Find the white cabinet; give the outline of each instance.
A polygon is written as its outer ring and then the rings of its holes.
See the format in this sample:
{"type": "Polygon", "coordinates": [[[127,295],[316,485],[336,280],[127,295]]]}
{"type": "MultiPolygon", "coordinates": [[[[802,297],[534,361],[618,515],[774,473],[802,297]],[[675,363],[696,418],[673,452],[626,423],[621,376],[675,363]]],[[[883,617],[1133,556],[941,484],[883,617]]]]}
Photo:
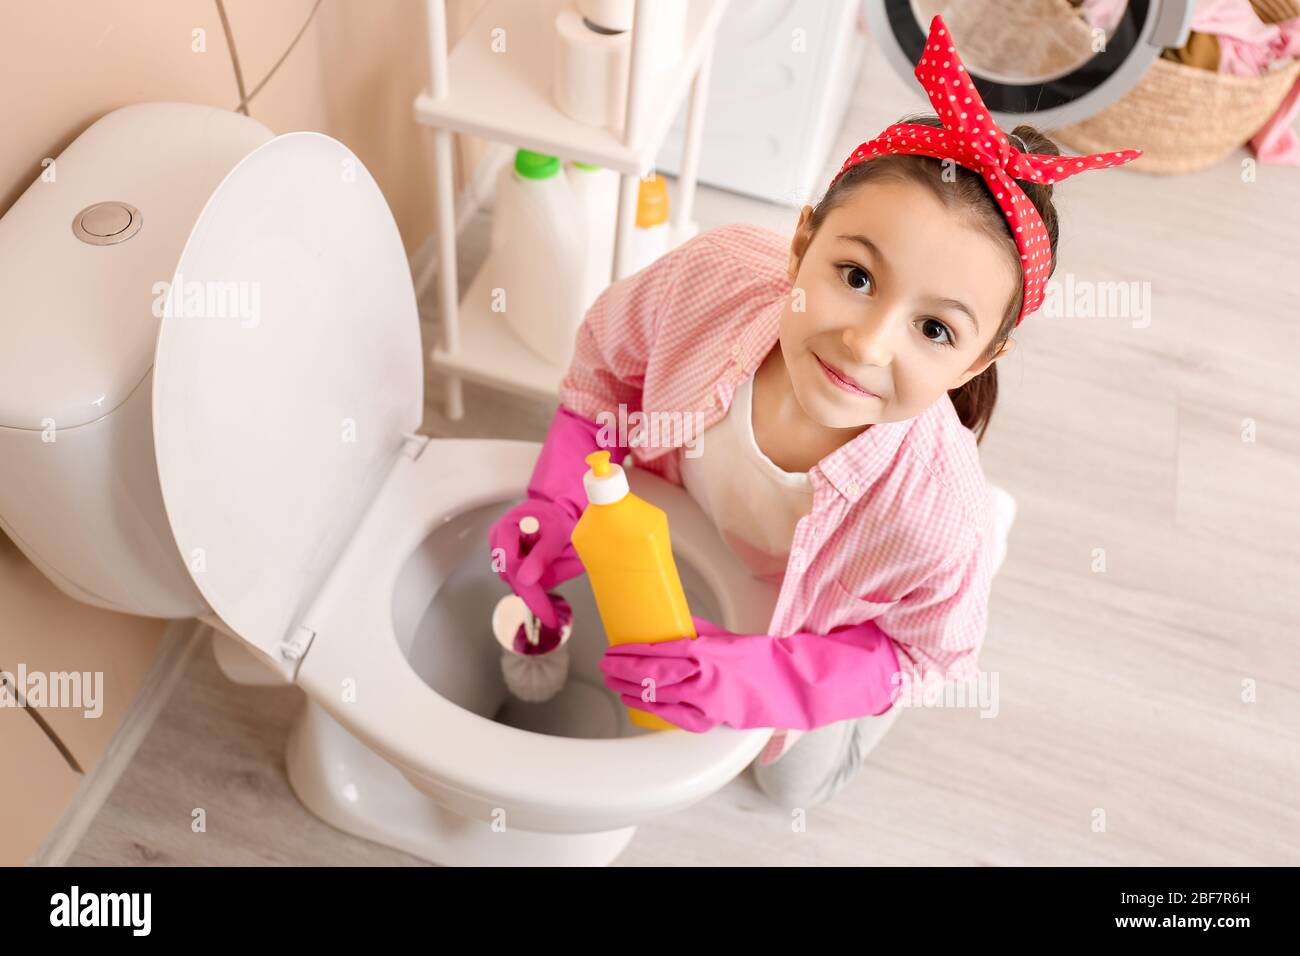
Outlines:
{"type": "MultiPolygon", "coordinates": [[[[708,94],[709,127],[704,133],[698,176],[701,182],[772,202],[796,207],[818,201],[827,156],[843,120],[866,44],[865,20],[859,0],[748,0],[730,7],[719,28],[708,94]]],[[[658,171],[675,174],[681,168],[679,158],[686,131],[685,117],[678,116],[658,159],[658,171]]]]}
{"type": "Polygon", "coordinates": [[[681,147],[683,153],[672,218],[674,243],[684,241],[698,230],[691,217],[714,35],[727,7],[727,0],[690,0],[683,57],[674,68],[656,73],[650,70],[640,27],[653,0],[636,0],[626,121],[620,134],[572,120],[556,106],[552,94],[555,14],[564,0],[489,0],[454,49],[448,50],[444,0],[427,0],[431,86],[413,102],[416,119],[433,127],[438,257],[438,299],[442,339],[431,355],[433,367],[447,375],[446,412],[453,420],[462,416],[461,382],[466,379],[537,397],[554,399],[565,370],[544,361],[523,345],[489,303],[486,269],[481,270],[458,302],[454,215],[451,133],[462,132],[552,155],[615,169],[621,174],[618,224],[615,240],[614,281],[627,274],[640,175],[648,175],[682,103],[690,101],[681,147]]]}

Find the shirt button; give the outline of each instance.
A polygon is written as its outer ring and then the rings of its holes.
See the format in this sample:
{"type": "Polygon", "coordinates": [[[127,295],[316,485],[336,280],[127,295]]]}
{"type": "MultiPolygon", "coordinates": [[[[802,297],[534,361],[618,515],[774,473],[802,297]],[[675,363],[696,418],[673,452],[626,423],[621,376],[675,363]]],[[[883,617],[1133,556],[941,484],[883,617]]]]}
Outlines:
{"type": "Polygon", "coordinates": [[[742,353],[742,348],[740,344],[736,343],[731,346],[730,352],[733,357],[739,357],[742,353]]]}
{"type": "Polygon", "coordinates": [[[805,554],[802,548],[794,548],[791,553],[791,558],[793,566],[797,571],[804,571],[804,564],[805,554]]]}
{"type": "Polygon", "coordinates": [[[846,492],[850,499],[856,500],[860,493],[860,487],[856,481],[851,481],[846,488],[846,492]]]}

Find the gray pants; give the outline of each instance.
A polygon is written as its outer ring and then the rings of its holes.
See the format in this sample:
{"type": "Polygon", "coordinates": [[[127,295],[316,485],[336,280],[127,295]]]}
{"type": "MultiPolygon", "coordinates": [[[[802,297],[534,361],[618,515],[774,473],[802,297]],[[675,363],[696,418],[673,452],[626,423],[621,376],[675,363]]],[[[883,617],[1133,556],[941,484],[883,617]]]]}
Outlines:
{"type": "Polygon", "coordinates": [[[786,809],[811,807],[827,801],[856,775],[864,760],[897,719],[903,707],[896,704],[889,711],[877,716],[869,716],[837,722],[805,732],[784,756],[773,764],[762,766],[755,760],[751,767],[758,786],[771,801],[786,809]]]}

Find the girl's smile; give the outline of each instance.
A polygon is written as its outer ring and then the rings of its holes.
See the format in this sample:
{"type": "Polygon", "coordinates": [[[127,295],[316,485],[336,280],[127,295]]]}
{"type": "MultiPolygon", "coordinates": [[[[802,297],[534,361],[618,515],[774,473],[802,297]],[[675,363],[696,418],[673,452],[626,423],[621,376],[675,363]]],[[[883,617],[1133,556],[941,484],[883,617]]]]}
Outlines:
{"type": "Polygon", "coordinates": [[[825,372],[829,381],[839,388],[861,397],[872,398],[880,398],[876,394],[862,387],[854,380],[834,366],[827,363],[813,351],[814,356],[825,372]]]}

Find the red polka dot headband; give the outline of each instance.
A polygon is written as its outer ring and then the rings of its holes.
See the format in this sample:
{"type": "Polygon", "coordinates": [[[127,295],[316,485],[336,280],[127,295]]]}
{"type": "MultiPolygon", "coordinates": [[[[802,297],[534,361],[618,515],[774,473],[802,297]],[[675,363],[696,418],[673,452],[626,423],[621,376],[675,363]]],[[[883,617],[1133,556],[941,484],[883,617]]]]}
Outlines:
{"type": "Polygon", "coordinates": [[[1032,201],[1015,182],[1016,178],[1053,184],[1085,170],[1122,165],[1143,155],[1135,149],[1084,156],[1062,156],[1020,152],[994,123],[953,44],[942,16],[934,16],[923,53],[914,73],[927,93],[944,128],[905,123],[890,125],[880,135],[856,148],[831,182],[832,186],[849,168],[884,154],[909,153],[950,160],[981,174],[1006,217],[1020,254],[1024,287],[1023,304],[1015,326],[1040,307],[1051,261],[1051,247],[1047,231],[1032,201]]]}

